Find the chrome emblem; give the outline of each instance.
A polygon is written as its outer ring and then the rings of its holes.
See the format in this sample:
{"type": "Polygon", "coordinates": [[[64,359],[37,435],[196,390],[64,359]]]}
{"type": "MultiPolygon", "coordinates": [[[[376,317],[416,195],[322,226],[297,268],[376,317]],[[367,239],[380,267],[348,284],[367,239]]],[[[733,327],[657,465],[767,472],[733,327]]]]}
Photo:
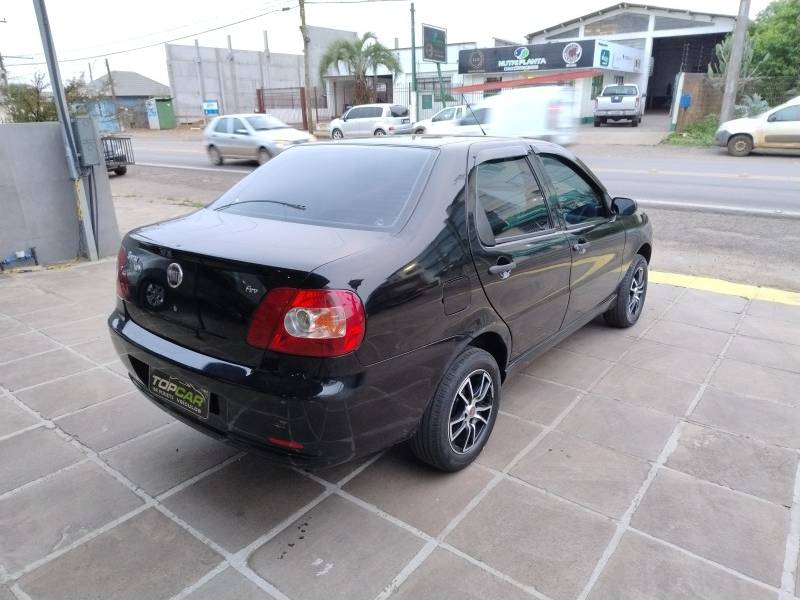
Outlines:
{"type": "Polygon", "coordinates": [[[177,263],[171,263],[166,270],[167,284],[172,288],[176,288],[182,283],[183,279],[183,272],[181,266],[177,263]]]}

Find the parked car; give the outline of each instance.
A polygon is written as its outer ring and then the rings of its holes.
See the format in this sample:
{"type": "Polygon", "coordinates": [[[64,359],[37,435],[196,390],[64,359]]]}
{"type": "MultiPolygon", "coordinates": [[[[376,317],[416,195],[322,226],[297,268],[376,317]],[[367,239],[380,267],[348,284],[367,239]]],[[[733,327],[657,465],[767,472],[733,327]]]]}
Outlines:
{"type": "Polygon", "coordinates": [[[460,120],[440,123],[437,128],[437,134],[468,135],[483,135],[511,137],[527,137],[551,141],[563,145],[574,143],[577,122],[572,89],[558,86],[540,86],[528,88],[506,90],[475,105],[465,105],[464,115],[460,120]]]}
{"type": "Polygon", "coordinates": [[[610,121],[629,120],[632,127],[636,127],[641,123],[644,107],[642,96],[637,85],[633,84],[625,84],[623,85],[613,85],[605,86],[599,96],[595,98],[594,119],[594,126],[597,127],[610,121]]]}
{"type": "Polygon", "coordinates": [[[720,146],[727,147],[728,153],[736,157],[746,156],[753,151],[778,152],[789,150],[800,150],[800,95],[785,103],[754,117],[736,119],[722,123],[716,133],[716,143],[720,146]]]}
{"type": "Polygon", "coordinates": [[[137,388],[160,408],[208,435],[297,466],[310,467],[341,463],[408,439],[418,458],[446,472],[461,469],[477,457],[491,433],[501,403],[501,385],[511,371],[601,315],[614,327],[629,327],[638,322],[646,296],[653,235],[649,219],[630,198],[611,198],[601,182],[571,152],[551,143],[518,139],[418,136],[380,140],[306,144],[286,151],[236,184],[211,205],[188,215],[134,230],[125,236],[117,258],[117,304],[108,321],[114,346],[137,388]]]}
{"type": "Polygon", "coordinates": [[[463,104],[458,106],[446,107],[434,114],[431,118],[418,121],[413,125],[413,132],[416,134],[427,134],[445,133],[449,131],[449,128],[463,118],[465,107],[463,104]]]}
{"type": "Polygon", "coordinates": [[[330,130],[332,139],[341,139],[345,137],[362,137],[407,134],[413,132],[408,108],[398,104],[365,104],[355,106],[344,112],[342,116],[331,121],[330,130]]]}
{"type": "Polygon", "coordinates": [[[244,159],[257,160],[259,164],[263,164],[291,146],[315,140],[313,135],[293,128],[274,116],[254,113],[256,114],[237,114],[215,117],[204,130],[204,144],[211,162],[216,165],[221,165],[225,159],[244,159]]]}

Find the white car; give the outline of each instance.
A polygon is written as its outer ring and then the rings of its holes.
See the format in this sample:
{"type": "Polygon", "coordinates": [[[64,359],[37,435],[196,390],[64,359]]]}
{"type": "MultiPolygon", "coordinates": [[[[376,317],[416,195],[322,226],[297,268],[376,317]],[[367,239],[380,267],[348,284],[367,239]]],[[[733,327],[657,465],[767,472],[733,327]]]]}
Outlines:
{"type": "Polygon", "coordinates": [[[639,88],[634,84],[616,84],[605,86],[599,96],[594,99],[594,126],[597,127],[610,121],[630,120],[631,126],[636,127],[641,123],[644,106],[639,88]]]}
{"type": "Polygon", "coordinates": [[[800,95],[785,103],[769,110],[755,117],[741,118],[728,121],[721,124],[716,133],[715,137],[717,145],[727,147],[728,153],[736,157],[747,156],[751,151],[775,152],[800,150],[800,95]]]}
{"type": "Polygon", "coordinates": [[[208,125],[204,131],[204,142],[210,161],[216,165],[221,165],[226,158],[255,160],[262,164],[293,145],[316,140],[314,136],[306,132],[294,129],[272,115],[257,114],[235,114],[216,117],[208,125]]]}
{"type": "Polygon", "coordinates": [[[465,105],[464,116],[460,121],[448,122],[446,129],[437,133],[457,135],[486,135],[506,137],[522,137],[535,138],[554,142],[561,145],[568,145],[574,142],[577,119],[575,112],[574,96],[571,88],[555,86],[540,86],[506,90],[475,105],[465,105]]]}
{"type": "Polygon", "coordinates": [[[359,137],[407,134],[412,132],[408,107],[396,104],[377,103],[354,106],[348,110],[339,118],[333,119],[330,124],[331,139],[341,139],[345,137],[359,137]]]}
{"type": "Polygon", "coordinates": [[[446,133],[450,127],[464,116],[466,108],[464,105],[445,107],[434,114],[431,118],[418,121],[413,124],[413,132],[416,134],[429,134],[446,133]]]}

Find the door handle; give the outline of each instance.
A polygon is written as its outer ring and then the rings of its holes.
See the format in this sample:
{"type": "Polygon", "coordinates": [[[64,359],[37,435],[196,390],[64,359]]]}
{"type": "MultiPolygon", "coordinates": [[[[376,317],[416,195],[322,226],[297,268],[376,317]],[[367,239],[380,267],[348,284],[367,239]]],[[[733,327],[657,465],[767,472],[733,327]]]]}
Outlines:
{"type": "Polygon", "coordinates": [[[573,242],[572,248],[576,253],[581,254],[585,254],[587,249],[590,244],[585,238],[579,238],[574,244],[573,242]]]}
{"type": "Polygon", "coordinates": [[[510,276],[511,271],[516,267],[516,262],[512,260],[512,261],[504,263],[494,265],[489,268],[489,273],[493,275],[499,275],[501,279],[505,279],[510,276]]]}

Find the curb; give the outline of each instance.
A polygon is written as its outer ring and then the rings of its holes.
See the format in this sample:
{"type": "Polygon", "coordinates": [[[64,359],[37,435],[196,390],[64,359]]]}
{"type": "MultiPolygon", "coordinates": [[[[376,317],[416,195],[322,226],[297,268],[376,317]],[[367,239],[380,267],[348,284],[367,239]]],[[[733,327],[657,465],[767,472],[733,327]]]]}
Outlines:
{"type": "Polygon", "coordinates": [[[650,282],[706,291],[720,294],[738,296],[753,299],[795,306],[800,306],[800,293],[774,288],[735,283],[719,279],[655,271],[651,271],[648,276],[650,282]]]}

